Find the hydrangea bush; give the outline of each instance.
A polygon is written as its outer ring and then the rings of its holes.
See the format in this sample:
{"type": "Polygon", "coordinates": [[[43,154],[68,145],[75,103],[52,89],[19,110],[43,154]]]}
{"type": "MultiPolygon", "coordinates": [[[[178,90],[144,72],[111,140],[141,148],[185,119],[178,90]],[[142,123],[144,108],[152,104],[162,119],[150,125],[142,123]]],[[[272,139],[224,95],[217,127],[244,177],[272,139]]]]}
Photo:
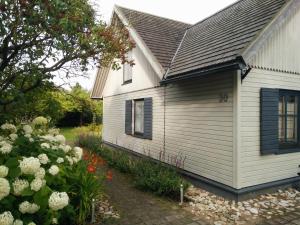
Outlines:
{"type": "Polygon", "coordinates": [[[47,129],[47,119],[38,116],[32,123],[18,126],[6,123],[0,127],[0,225],[55,224],[73,224],[77,213],[78,208],[76,204],[80,204],[80,200],[76,188],[81,183],[80,178],[76,179],[76,173],[85,177],[87,172],[82,170],[84,161],[80,161],[83,153],[81,148],[67,145],[64,136],[59,134],[59,130],[55,129],[47,129]]]}

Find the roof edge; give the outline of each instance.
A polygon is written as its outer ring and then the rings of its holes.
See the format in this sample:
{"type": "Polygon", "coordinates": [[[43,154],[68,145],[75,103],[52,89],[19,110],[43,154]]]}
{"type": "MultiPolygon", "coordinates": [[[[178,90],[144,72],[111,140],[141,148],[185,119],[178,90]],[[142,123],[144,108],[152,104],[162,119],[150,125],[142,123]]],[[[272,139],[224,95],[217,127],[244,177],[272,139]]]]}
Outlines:
{"type": "Polygon", "coordinates": [[[270,37],[273,33],[274,30],[278,29],[279,26],[286,21],[287,16],[290,14],[294,7],[300,8],[300,1],[298,0],[290,0],[286,2],[286,4],[279,11],[269,24],[268,22],[266,26],[257,36],[241,53],[241,55],[244,59],[247,64],[252,60],[255,56],[259,49],[261,49],[264,44],[270,37]]]}
{"type": "Polygon", "coordinates": [[[246,65],[244,61],[241,57],[238,57],[234,60],[233,60],[217,65],[210,66],[202,69],[185,73],[186,74],[175,75],[165,79],[160,82],[162,85],[188,79],[200,77],[210,74],[221,72],[229,71],[232,70],[243,69],[247,66],[246,65]]]}
{"type": "Polygon", "coordinates": [[[128,30],[131,36],[144,54],[145,56],[148,60],[150,64],[153,68],[154,70],[161,78],[162,80],[164,73],[165,75],[165,70],[154,55],[153,54],[146,44],[135,29],[132,27],[126,17],[122,12],[122,11],[119,6],[115,5],[114,8],[113,13],[114,11],[124,25],[128,30]]]}

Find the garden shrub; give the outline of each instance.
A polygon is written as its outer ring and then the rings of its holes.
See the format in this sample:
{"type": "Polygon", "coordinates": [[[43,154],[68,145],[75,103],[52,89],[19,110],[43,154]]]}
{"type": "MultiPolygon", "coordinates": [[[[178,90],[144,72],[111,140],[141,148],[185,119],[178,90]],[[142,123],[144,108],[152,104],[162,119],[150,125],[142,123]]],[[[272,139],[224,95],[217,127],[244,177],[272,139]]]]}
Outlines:
{"type": "Polygon", "coordinates": [[[56,224],[84,224],[89,214],[91,205],[91,199],[97,196],[99,185],[98,178],[91,174],[87,170],[87,162],[81,160],[83,152],[81,148],[66,145],[64,136],[60,135],[57,129],[47,129],[48,121],[44,117],[39,117],[32,121],[31,126],[27,124],[18,126],[11,124],[3,124],[0,128],[0,224],[7,225],[15,224],[17,225],[28,224],[32,225],[37,224],[41,225],[56,224]]]}
{"type": "Polygon", "coordinates": [[[166,165],[165,164],[148,159],[129,156],[128,153],[108,148],[102,146],[99,138],[92,135],[82,135],[78,137],[78,145],[86,148],[102,156],[106,160],[108,165],[124,173],[128,173],[132,175],[134,182],[135,186],[141,190],[150,191],[156,194],[161,196],[165,196],[173,198],[179,198],[180,194],[180,187],[182,183],[185,191],[189,187],[189,183],[180,176],[175,169],[166,165]]]}

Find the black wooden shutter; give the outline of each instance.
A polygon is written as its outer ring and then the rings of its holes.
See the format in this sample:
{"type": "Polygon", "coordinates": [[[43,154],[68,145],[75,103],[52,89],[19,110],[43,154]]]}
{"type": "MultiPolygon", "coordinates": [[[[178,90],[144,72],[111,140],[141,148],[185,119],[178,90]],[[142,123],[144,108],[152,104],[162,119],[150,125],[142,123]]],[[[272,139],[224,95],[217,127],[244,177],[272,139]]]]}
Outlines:
{"type": "Polygon", "coordinates": [[[265,155],[268,154],[274,154],[278,153],[279,149],[279,142],[278,138],[279,128],[279,124],[278,120],[279,114],[278,110],[279,100],[279,90],[277,89],[262,88],[261,91],[261,126],[260,130],[261,146],[261,154],[265,155]]]}
{"type": "Polygon", "coordinates": [[[125,106],[125,134],[130,135],[132,134],[132,100],[127,100],[125,106]]]}
{"type": "Polygon", "coordinates": [[[147,139],[152,139],[152,98],[145,98],[144,101],[144,138],[147,139]]]}

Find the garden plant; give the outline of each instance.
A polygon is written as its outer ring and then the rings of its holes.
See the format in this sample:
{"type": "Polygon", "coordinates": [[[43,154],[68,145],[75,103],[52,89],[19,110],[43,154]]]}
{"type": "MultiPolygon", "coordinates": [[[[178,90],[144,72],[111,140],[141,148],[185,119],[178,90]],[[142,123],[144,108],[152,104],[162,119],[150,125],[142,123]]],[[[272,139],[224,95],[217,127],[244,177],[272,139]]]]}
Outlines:
{"type": "Polygon", "coordinates": [[[48,120],[43,117],[38,117],[29,124],[14,125],[9,123],[3,124],[0,128],[0,224],[3,225],[66,224],[85,224],[86,221],[91,211],[92,199],[98,197],[100,193],[102,178],[88,171],[89,166],[89,162],[82,160],[83,150],[79,147],[72,147],[66,144],[64,136],[59,134],[59,129],[48,129],[48,120]]]}

